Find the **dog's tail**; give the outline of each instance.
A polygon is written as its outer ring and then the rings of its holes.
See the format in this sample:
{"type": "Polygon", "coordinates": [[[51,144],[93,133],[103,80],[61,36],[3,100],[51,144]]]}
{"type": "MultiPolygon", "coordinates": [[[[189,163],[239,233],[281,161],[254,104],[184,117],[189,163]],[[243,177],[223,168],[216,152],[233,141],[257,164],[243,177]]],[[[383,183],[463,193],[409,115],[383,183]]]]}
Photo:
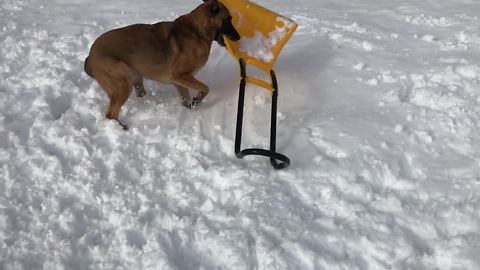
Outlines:
{"type": "Polygon", "coordinates": [[[84,66],[84,70],[86,73],[88,75],[93,78],[93,74],[91,68],[89,64],[89,58],[88,56],[85,60],[84,66]]]}

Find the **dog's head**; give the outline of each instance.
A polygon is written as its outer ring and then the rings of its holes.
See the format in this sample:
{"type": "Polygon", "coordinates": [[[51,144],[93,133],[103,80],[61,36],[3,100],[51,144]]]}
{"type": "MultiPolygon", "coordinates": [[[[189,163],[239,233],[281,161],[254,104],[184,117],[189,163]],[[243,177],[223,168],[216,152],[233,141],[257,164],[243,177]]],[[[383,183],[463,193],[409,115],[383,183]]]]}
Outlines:
{"type": "Polygon", "coordinates": [[[225,37],[233,41],[237,41],[241,38],[239,34],[232,24],[232,18],[230,13],[226,7],[221,3],[217,0],[203,0],[205,4],[202,4],[204,10],[209,18],[209,26],[213,28],[215,32],[214,39],[221,46],[225,47],[224,37],[225,37]]]}

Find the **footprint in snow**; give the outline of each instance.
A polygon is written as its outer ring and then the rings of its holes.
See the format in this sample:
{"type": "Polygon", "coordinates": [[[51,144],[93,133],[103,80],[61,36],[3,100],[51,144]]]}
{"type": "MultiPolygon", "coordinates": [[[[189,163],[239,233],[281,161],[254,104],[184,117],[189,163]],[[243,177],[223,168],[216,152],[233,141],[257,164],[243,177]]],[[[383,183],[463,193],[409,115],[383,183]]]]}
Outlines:
{"type": "Polygon", "coordinates": [[[348,155],[346,151],[345,151],[340,147],[330,142],[325,139],[322,133],[323,133],[321,129],[317,127],[313,128],[312,127],[310,139],[311,141],[322,153],[324,155],[331,159],[337,160],[346,158],[348,155]]]}

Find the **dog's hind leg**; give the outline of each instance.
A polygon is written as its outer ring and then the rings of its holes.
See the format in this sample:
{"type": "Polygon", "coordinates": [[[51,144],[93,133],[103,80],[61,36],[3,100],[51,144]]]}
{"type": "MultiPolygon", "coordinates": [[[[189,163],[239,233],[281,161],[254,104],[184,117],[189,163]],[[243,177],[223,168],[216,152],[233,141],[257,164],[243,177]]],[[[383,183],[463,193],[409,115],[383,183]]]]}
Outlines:
{"type": "Polygon", "coordinates": [[[133,83],[130,78],[124,77],[123,79],[119,79],[115,84],[116,90],[110,97],[110,103],[106,114],[106,118],[110,119],[114,119],[118,121],[120,125],[125,129],[123,130],[128,130],[128,126],[119,121],[119,115],[121,108],[127,100],[132,90],[133,83]]]}
{"type": "Polygon", "coordinates": [[[185,87],[177,84],[175,84],[175,86],[179,94],[179,96],[181,100],[181,104],[186,107],[189,108],[190,108],[191,102],[190,94],[189,93],[188,88],[185,87]]]}
{"type": "Polygon", "coordinates": [[[129,127],[119,121],[119,114],[122,106],[124,105],[133,89],[133,80],[129,73],[129,67],[122,62],[116,61],[112,61],[104,59],[96,74],[95,78],[105,91],[110,99],[110,103],[106,113],[106,118],[116,120],[126,131],[129,127]]]}

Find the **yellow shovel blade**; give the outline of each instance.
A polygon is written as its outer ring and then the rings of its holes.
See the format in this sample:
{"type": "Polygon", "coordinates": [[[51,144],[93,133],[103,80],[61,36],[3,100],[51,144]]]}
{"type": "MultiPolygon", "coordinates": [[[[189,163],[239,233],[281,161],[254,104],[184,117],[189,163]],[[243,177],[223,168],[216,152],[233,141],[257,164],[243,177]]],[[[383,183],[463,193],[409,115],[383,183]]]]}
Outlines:
{"type": "Polygon", "coordinates": [[[258,67],[268,73],[272,68],[281,51],[296,29],[298,25],[293,21],[261,6],[247,0],[220,0],[229,10],[232,16],[232,23],[241,36],[241,40],[234,42],[225,37],[227,49],[235,59],[239,60],[241,58],[245,60],[245,63],[258,67]]]}

